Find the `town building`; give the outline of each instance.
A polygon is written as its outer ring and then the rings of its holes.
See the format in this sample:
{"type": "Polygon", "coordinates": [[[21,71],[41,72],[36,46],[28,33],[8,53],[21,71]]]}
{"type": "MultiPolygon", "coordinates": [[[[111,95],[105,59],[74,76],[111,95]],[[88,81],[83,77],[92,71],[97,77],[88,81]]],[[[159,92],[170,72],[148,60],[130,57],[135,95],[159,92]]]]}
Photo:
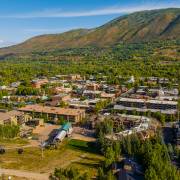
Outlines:
{"type": "Polygon", "coordinates": [[[0,124],[3,125],[9,124],[10,125],[21,125],[23,124],[30,119],[30,117],[25,115],[24,113],[19,111],[13,110],[14,111],[4,112],[0,112],[0,124]]]}
{"type": "Polygon", "coordinates": [[[78,108],[88,110],[86,111],[93,110],[94,107],[95,109],[96,104],[102,100],[98,98],[92,99],[86,99],[82,101],[80,99],[76,98],[75,98],[73,99],[72,99],[68,101],[69,107],[74,108],[78,108]]]}
{"type": "Polygon", "coordinates": [[[46,117],[48,120],[56,122],[58,119],[62,119],[75,123],[81,121],[84,117],[85,119],[85,111],[81,109],[62,108],[57,107],[53,107],[43,106],[37,104],[35,105],[28,105],[25,107],[19,108],[19,112],[20,111],[31,114],[34,117],[40,118],[42,117],[46,117]]]}
{"type": "Polygon", "coordinates": [[[135,110],[141,112],[145,112],[149,111],[154,112],[160,112],[164,114],[176,114],[177,112],[177,108],[178,102],[174,101],[168,101],[154,100],[142,99],[124,98],[120,98],[117,103],[114,107],[114,110],[124,110],[131,111],[135,110]]]}
{"type": "Polygon", "coordinates": [[[126,134],[128,131],[131,135],[134,132],[140,132],[148,129],[149,128],[149,124],[151,120],[147,117],[143,116],[137,116],[133,115],[119,114],[114,115],[108,114],[109,115],[105,115],[100,119],[106,119],[104,118],[111,119],[113,123],[113,128],[114,132],[120,133],[118,132],[119,130],[121,135],[126,135],[126,134]]]}

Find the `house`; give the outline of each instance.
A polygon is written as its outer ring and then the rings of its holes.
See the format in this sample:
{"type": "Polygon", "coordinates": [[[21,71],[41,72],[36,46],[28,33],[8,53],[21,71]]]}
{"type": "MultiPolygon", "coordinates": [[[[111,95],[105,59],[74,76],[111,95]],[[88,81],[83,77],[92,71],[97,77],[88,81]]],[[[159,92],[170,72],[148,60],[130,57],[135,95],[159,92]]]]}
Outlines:
{"type": "Polygon", "coordinates": [[[79,109],[64,108],[54,107],[43,106],[36,104],[34,105],[28,105],[25,107],[19,108],[19,111],[21,111],[25,113],[31,114],[33,116],[38,118],[45,117],[49,120],[52,121],[56,122],[59,119],[63,119],[75,123],[81,121],[84,117],[85,119],[85,110],[79,109]]]}

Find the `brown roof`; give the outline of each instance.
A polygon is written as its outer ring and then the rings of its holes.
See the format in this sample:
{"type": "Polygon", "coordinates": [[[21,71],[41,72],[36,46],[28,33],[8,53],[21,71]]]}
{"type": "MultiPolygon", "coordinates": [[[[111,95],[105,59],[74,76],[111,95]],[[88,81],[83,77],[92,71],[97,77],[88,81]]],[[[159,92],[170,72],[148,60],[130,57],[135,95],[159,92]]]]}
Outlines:
{"type": "Polygon", "coordinates": [[[9,116],[12,116],[10,117],[14,116],[18,116],[23,115],[23,112],[18,111],[14,110],[7,112],[9,116]]]}
{"type": "Polygon", "coordinates": [[[23,115],[21,114],[23,113],[18,111],[12,110],[14,111],[4,112],[0,112],[0,121],[8,120],[15,116],[23,115]]]}
{"type": "Polygon", "coordinates": [[[1,112],[0,113],[0,121],[9,120],[11,118],[7,113],[1,112]]]}
{"type": "Polygon", "coordinates": [[[115,94],[103,93],[101,95],[102,98],[111,98],[115,97],[115,94]]]}
{"type": "Polygon", "coordinates": [[[70,115],[75,116],[81,114],[79,113],[84,113],[85,111],[81,109],[76,109],[66,108],[52,107],[37,105],[28,105],[25,107],[23,107],[19,109],[20,111],[35,112],[39,112],[52,114],[65,115],[70,115]]]}

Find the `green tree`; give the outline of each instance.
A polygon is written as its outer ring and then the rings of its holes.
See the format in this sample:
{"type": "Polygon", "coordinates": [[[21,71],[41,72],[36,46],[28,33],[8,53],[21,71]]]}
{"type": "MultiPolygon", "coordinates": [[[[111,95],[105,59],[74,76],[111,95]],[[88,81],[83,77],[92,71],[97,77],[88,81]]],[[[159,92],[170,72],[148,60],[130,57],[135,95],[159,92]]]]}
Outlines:
{"type": "Polygon", "coordinates": [[[108,168],[114,161],[115,163],[115,152],[114,152],[112,147],[107,147],[105,154],[105,159],[104,163],[106,168],[108,168]]]}
{"type": "Polygon", "coordinates": [[[156,175],[156,170],[152,167],[148,169],[147,169],[145,173],[145,179],[148,180],[159,180],[157,174],[156,175]]]}
{"type": "Polygon", "coordinates": [[[106,179],[109,180],[115,180],[116,179],[112,172],[113,171],[108,171],[106,179]]]}

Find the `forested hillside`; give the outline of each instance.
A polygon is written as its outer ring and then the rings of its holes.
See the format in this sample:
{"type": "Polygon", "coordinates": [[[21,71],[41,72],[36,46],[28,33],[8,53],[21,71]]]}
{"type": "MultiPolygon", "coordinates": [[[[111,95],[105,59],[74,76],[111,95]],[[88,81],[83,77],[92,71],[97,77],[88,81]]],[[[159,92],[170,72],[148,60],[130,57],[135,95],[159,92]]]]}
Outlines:
{"type": "Polygon", "coordinates": [[[169,78],[172,82],[180,77],[180,73],[179,69],[180,65],[180,51],[179,49],[180,45],[180,41],[159,41],[161,42],[134,44],[119,44],[111,48],[80,48],[78,49],[56,50],[49,52],[35,52],[30,55],[15,57],[10,57],[4,60],[0,60],[0,83],[6,83],[13,82],[19,80],[29,80],[37,76],[48,76],[48,77],[59,74],[65,74],[78,73],[84,76],[94,75],[98,77],[106,76],[109,83],[119,84],[121,81],[120,77],[128,77],[133,75],[137,78],[150,76],[165,77],[169,78]]]}

